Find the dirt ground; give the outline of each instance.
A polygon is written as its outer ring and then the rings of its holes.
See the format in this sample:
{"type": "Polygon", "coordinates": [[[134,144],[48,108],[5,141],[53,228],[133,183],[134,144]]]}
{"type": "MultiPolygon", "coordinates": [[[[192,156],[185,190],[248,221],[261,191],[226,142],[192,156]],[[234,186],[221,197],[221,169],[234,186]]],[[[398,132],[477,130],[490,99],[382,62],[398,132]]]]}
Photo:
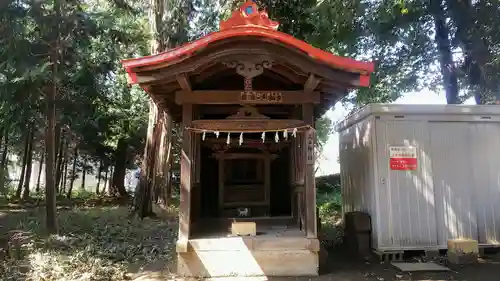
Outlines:
{"type": "MultiPolygon", "coordinates": [[[[368,260],[349,258],[348,249],[338,247],[329,251],[327,260],[321,267],[321,275],[317,277],[310,277],[268,278],[269,281],[325,281],[329,280],[336,281],[387,281],[392,280],[431,281],[444,280],[477,281],[500,281],[500,253],[490,253],[481,259],[478,264],[465,266],[455,266],[447,264],[443,264],[452,270],[448,272],[426,272],[404,273],[395,268],[391,264],[381,263],[374,258],[368,260]]],[[[74,232],[79,229],[75,226],[89,225],[89,229],[78,230],[83,234],[105,228],[105,230],[95,233],[90,236],[96,238],[98,243],[109,238],[114,241],[111,245],[125,246],[129,248],[139,242],[132,238],[142,232],[135,232],[149,225],[151,229],[161,241],[176,240],[169,232],[175,233],[178,225],[172,224],[161,225],[156,221],[139,221],[132,225],[126,219],[127,208],[116,209],[96,208],[92,211],[78,210],[73,213],[69,211],[61,211],[59,217],[69,216],[63,221],[68,229],[74,232]],[[118,239],[115,237],[126,237],[131,236],[131,241],[118,239]],[[174,230],[165,231],[166,226],[174,230]],[[114,227],[106,227],[110,224],[114,227]],[[120,230],[117,234],[113,233],[120,230]]],[[[41,212],[34,211],[25,214],[19,213],[15,216],[16,211],[11,209],[7,212],[0,211],[0,248],[2,248],[2,233],[19,227],[28,229],[32,228],[30,222],[43,221],[39,218],[41,212]],[[13,221],[8,223],[8,218],[13,221]]],[[[131,278],[132,280],[141,281],[179,280],[170,274],[164,275],[152,267],[151,275],[141,270],[145,274],[140,278],[131,278]],[[153,278],[156,272],[161,278],[153,278]]],[[[160,259],[161,255],[154,254],[149,261],[149,265],[153,265],[156,261],[163,268],[167,262],[160,259]]],[[[116,255],[114,248],[101,248],[109,245],[104,242],[98,250],[107,250],[111,254],[116,255]]],[[[446,260],[442,258],[437,260],[440,264],[446,260]]],[[[5,257],[0,256],[0,266],[5,257]]],[[[42,227],[37,222],[34,226],[42,227]]],[[[167,251],[174,251],[168,247],[167,251]]],[[[22,279],[9,279],[13,281],[22,279]]],[[[0,280],[5,276],[0,276],[0,280]]],[[[142,238],[138,237],[143,243],[142,238]]]]}
{"type": "MultiPolygon", "coordinates": [[[[316,281],[388,281],[392,280],[399,281],[403,280],[412,281],[449,280],[472,281],[500,281],[500,255],[496,254],[488,255],[481,259],[478,264],[465,266],[456,266],[448,264],[443,264],[452,270],[448,272],[424,272],[404,273],[394,267],[389,263],[381,263],[373,259],[369,261],[347,258],[343,251],[331,251],[326,266],[323,266],[319,277],[311,278],[270,278],[269,281],[283,281],[290,280],[305,281],[307,280],[316,281]]],[[[446,260],[441,257],[440,261],[446,260]]]]}

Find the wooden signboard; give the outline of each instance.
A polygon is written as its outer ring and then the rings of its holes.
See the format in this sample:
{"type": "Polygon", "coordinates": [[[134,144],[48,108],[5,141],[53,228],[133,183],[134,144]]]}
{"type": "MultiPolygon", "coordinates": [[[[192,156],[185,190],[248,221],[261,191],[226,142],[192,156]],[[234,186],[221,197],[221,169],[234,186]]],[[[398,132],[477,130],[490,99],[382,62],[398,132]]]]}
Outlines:
{"type": "Polygon", "coordinates": [[[277,103],[283,103],[283,93],[279,92],[269,92],[249,91],[245,91],[240,93],[240,103],[251,103],[255,104],[262,103],[266,104],[277,103]]]}
{"type": "Polygon", "coordinates": [[[304,91],[218,91],[208,90],[206,91],[182,91],[176,92],[175,100],[177,104],[257,104],[289,104],[320,103],[320,93],[315,91],[306,94],[304,91]]]}
{"type": "Polygon", "coordinates": [[[315,157],[314,152],[315,154],[314,147],[314,133],[312,130],[308,130],[307,133],[307,164],[310,165],[314,165],[315,163],[315,157]]]}

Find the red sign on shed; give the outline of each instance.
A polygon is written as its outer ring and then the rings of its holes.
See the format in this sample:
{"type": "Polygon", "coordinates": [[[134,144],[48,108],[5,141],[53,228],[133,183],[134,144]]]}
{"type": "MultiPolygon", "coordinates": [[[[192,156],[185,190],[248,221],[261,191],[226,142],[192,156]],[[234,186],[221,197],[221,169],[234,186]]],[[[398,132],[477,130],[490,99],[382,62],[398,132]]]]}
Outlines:
{"type": "Polygon", "coordinates": [[[415,147],[407,146],[389,146],[390,160],[390,170],[417,170],[417,151],[415,147]]]}

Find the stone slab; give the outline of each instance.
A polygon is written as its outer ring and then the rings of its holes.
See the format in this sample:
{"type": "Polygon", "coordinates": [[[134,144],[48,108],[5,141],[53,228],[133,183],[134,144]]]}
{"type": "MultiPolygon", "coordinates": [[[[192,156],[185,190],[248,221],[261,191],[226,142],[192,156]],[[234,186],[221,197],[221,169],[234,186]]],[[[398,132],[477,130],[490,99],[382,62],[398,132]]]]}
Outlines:
{"type": "Polygon", "coordinates": [[[450,271],[450,269],[446,267],[430,262],[424,263],[402,263],[398,262],[398,263],[395,262],[390,264],[404,272],[428,271],[450,271]]]}
{"type": "Polygon", "coordinates": [[[256,234],[256,223],[254,222],[233,222],[231,226],[232,235],[245,236],[255,236],[256,234]]]}
{"type": "Polygon", "coordinates": [[[451,240],[448,240],[447,244],[449,253],[452,252],[458,254],[479,253],[478,242],[478,241],[470,239],[455,239],[451,240]]]}

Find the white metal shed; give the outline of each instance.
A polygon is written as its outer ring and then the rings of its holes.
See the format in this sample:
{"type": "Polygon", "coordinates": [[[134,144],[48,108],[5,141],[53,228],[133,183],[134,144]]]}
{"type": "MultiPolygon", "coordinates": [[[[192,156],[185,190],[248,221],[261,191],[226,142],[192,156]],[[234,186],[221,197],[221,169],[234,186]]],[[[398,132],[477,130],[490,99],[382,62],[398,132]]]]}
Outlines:
{"type": "Polygon", "coordinates": [[[338,124],[335,128],[339,133],[341,175],[344,212],[355,211],[368,212],[372,218],[372,247],[377,251],[446,249],[448,239],[459,238],[472,238],[479,241],[480,246],[491,246],[500,244],[500,106],[430,105],[398,105],[372,104],[361,109],[338,124]]]}

